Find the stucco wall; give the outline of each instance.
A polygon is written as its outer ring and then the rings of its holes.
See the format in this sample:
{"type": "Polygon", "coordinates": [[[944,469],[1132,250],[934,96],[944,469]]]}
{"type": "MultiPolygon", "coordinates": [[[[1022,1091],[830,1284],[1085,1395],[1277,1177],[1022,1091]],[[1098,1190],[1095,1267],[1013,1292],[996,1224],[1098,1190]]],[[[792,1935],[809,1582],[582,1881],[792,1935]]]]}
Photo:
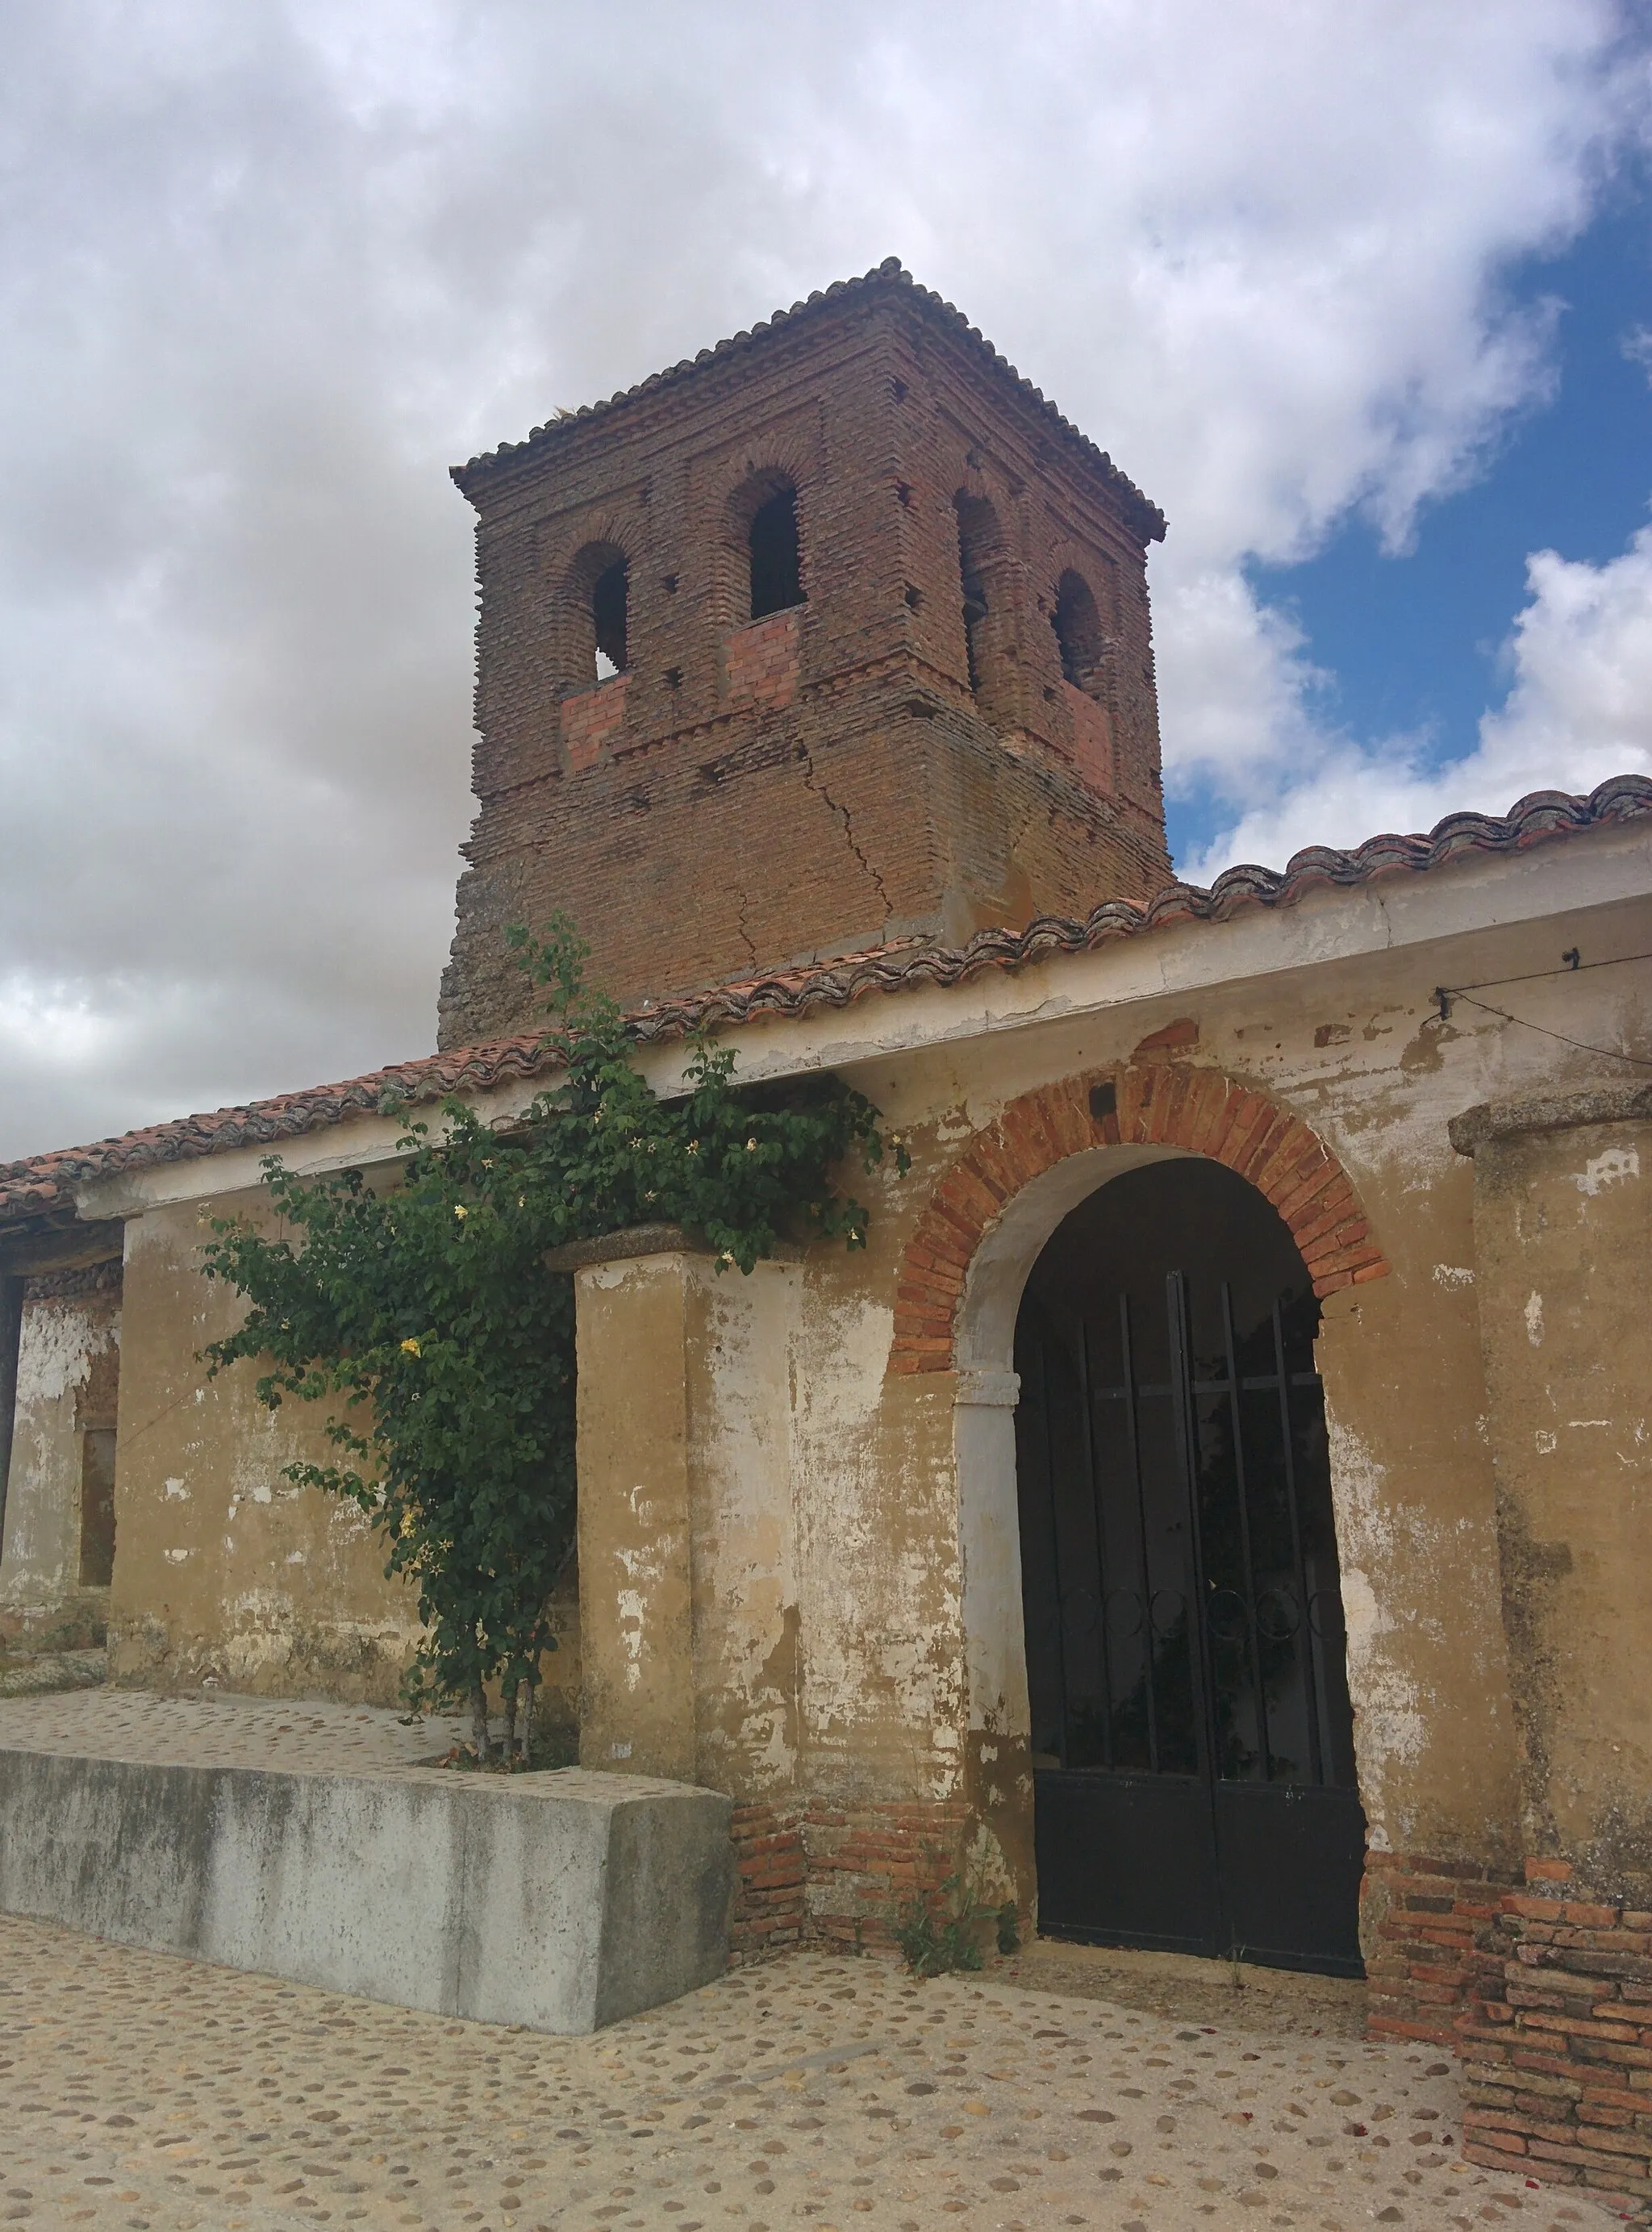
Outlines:
{"type": "Polygon", "coordinates": [[[267,1223],[268,1202],[256,1192],[158,1205],[126,1225],[126,1318],[116,1481],[117,1551],[109,1613],[112,1677],[152,1688],[192,1687],[209,1678],[235,1690],[392,1703],[418,1632],[410,1593],[383,1578],[383,1554],[360,1510],[283,1478],[286,1465],[331,1457],[320,1408],[288,1403],[272,1414],[253,1394],[257,1369],[246,1362],[208,1380],[200,1352],[237,1324],[243,1308],[234,1294],[201,1276],[199,1251],[211,1217],[240,1213],[267,1223]]]}
{"type": "Polygon", "coordinates": [[[1530,1852],[1571,1862],[1581,1881],[1640,1906],[1652,1878],[1652,1316],[1646,1288],[1652,1261],[1652,1092],[1642,1089],[1640,1115],[1579,1125],[1566,1103],[1530,1113],[1534,1127],[1482,1139],[1474,1147],[1478,1286],[1500,1501],[1504,1606],[1519,1731],[1524,1838],[1530,1852]]]}
{"type": "MultiPolygon", "coordinates": [[[[1320,1353],[1333,1423],[1336,1487],[1362,1781],[1375,1841],[1401,1848],[1513,1848],[1516,1832],[1513,1745],[1498,1586],[1493,1485],[1483,1429],[1484,1384],[1473,1297],[1472,1178],[1447,1140],[1444,1120],[1467,1097],[1445,1059],[1403,1068],[1392,1058],[1411,1048],[1431,1057],[1438,1034],[1390,1022],[1315,1046],[1325,1023],[1347,1026],[1303,989],[1292,997],[1208,1004],[1182,1057],[1256,1086],[1312,1124],[1345,1165],[1388,1256],[1391,1275],[1331,1298],[1320,1353]]],[[[1016,1742],[1018,1699],[985,1671],[1014,1661],[1013,1639],[966,1637],[961,1546],[980,1526],[980,1515],[946,1504],[954,1464],[953,1374],[879,1383],[881,1359],[868,1359],[858,1376],[858,1405],[868,1424],[810,1498],[834,1541],[876,1545],[871,1603],[853,1606],[824,1588],[805,1635],[808,1660],[846,1671],[863,1730],[891,1723],[894,1742],[856,1747],[864,1771],[876,1751],[915,1790],[962,1775],[971,1733],[1016,1742]],[[990,1694],[965,1694],[963,1664],[972,1656],[990,1694]]],[[[1037,1085],[1128,1058],[1133,1048],[1094,1029],[1056,1034],[1043,1061],[980,1048],[964,1076],[892,1071],[879,1097],[911,1142],[916,1165],[904,1188],[884,1187],[871,1259],[859,1268],[871,1299],[889,1296],[904,1231],[967,1138],[1037,1085]]],[[[1020,1609],[1004,1605],[1007,1568],[988,1617],[1012,1630],[1020,1609]]],[[[839,1366],[839,1403],[856,1409],[848,1366],[839,1366]]],[[[974,1356],[974,1369],[1011,1369],[1007,1353],[974,1356]]],[[[992,1435],[973,1404],[960,1432],[992,1435]]],[[[806,1288],[801,1339],[821,1301],[806,1288]]]]}
{"type": "MultiPolygon", "coordinates": [[[[748,1803],[800,1794],[828,1807],[967,1801],[1004,1872],[1031,1893],[1030,1801],[1008,1392],[1014,1307],[999,1313],[997,1334],[973,1333],[963,1372],[892,1372],[894,1307],[906,1243],[936,1186],[972,1141],[1019,1097],[1053,1080],[1129,1062],[1138,1042],[1090,1024],[949,1054],[909,1054],[860,1078],[911,1145],[913,1170],[871,1177],[871,1244],[863,1255],[824,1249],[745,1281],[687,1257],[581,1274],[582,1536],[590,1700],[601,1692],[601,1764],[625,1741],[626,1681],[641,1744],[645,1697],[677,1716],[679,1752],[638,1754],[645,1771],[689,1770],[748,1803]],[[662,1496],[637,1437],[663,1403],[673,1487],[662,1496]],[[593,1614],[619,1604],[606,1684],[593,1614]]],[[[1473,1175],[1445,1131],[1479,1080],[1479,1051],[1418,1009],[1395,1009],[1357,1029],[1305,985],[1215,1000],[1142,1060],[1217,1070],[1256,1087],[1312,1124],[1348,1170],[1389,1260],[1389,1275],[1330,1296],[1322,1334],[1362,1789],[1375,1848],[1513,1861],[1520,1835],[1487,1399],[1474,1289],[1473,1175]]],[[[1028,1226],[1007,1275],[1015,1293],[1066,1200],[1028,1226]]],[[[1086,1187],[1132,1163],[1130,1151],[1101,1149],[1085,1163],[1086,1187]]]]}
{"type": "MultiPolygon", "coordinates": [[[[704,1276],[701,1321],[678,1327],[699,1444],[691,1454],[695,1687],[703,1718],[695,1771],[746,1801],[793,1788],[839,1804],[968,1798],[992,1825],[1012,1869],[1029,1859],[1015,1547],[997,1515],[961,1495],[959,1450],[970,1437],[1014,1463],[1002,1399],[980,1383],[1012,1359],[973,1353],[961,1410],[956,1372],[902,1377],[889,1371],[894,1299],[906,1241],[936,1185],[965,1147],[1017,1097],[1052,1080],[1130,1061],[1137,1041],[1090,1022],[947,1054],[895,1057],[860,1078],[910,1142],[915,1165],[904,1182],[888,1171],[871,1178],[872,1244],[863,1256],[817,1249],[796,1272],[776,1267],[764,1298],[750,1281],[704,1276]]],[[[1483,1083],[1485,1048],[1475,1035],[1442,1025],[1426,1001],[1387,999],[1369,971],[1363,1017],[1303,983],[1211,999],[1156,1059],[1241,1078],[1304,1117],[1344,1163],[1389,1259],[1390,1275],[1331,1295],[1322,1333],[1361,1781],[1375,1847],[1513,1862],[1520,1833],[1486,1388],[1474,1294],[1474,1175],[1445,1127],[1483,1083]]],[[[622,1339],[600,1405],[633,1402],[642,1335],[626,1360],[622,1339]]],[[[610,1296],[639,1275],[612,1266],[610,1296]]],[[[1022,1277],[1044,1234],[1028,1233],[1022,1277]]]]}
{"type": "Polygon", "coordinates": [[[15,1399],[0,1575],[0,1620],[39,1639],[93,1640],[102,1627],[105,1592],[82,1577],[82,1492],[86,1434],[114,1427],[120,1352],[121,1289],[118,1263],[37,1276],[23,1284],[16,1355],[15,1399]]]}
{"type": "MultiPolygon", "coordinates": [[[[1006,1307],[969,1318],[968,1351],[920,1372],[891,1369],[909,1243],[947,1174],[1020,1098],[1060,1083],[1160,1070],[1224,1076],[1300,1119],[1341,1165],[1387,1270],[1328,1294],[1321,1336],[1361,1788],[1375,1852],[1510,1869],[1525,1845],[1494,1455],[1501,1383],[1486,1367],[1474,1164],[1451,1145],[1450,1119],[1489,1099],[1590,1086],[1614,1074],[1609,1057],[1563,1045],[1546,1031],[1608,1049],[1646,1036],[1630,971],[1561,972],[1561,948],[1642,950],[1645,902],[1610,895],[1590,914],[1587,879],[1552,859],[1541,892],[1570,892],[1572,912],[1541,911],[1532,863],[1474,868],[1404,886],[1162,934],[1121,948],[741,1033],[742,1074],[832,1067],[867,1091],[911,1148],[912,1171],[853,1177],[872,1214],[868,1249],[822,1248],[745,1279],[698,1264],[676,1273],[665,1332],[623,1322],[653,1275],[618,1267],[590,1289],[611,1320],[606,1384],[591,1366],[598,1316],[581,1312],[581,1437],[606,1437],[615,1498],[648,1485],[634,1459],[644,1418],[674,1474],[675,1609],[627,1635],[624,1587],[600,1561],[639,1541],[598,1542],[597,1473],[582,1464],[581,1556],[587,1736],[625,1742],[624,1659],[659,1647],[677,1684],[674,1766],[757,1808],[806,1803],[838,1820],[870,1807],[981,1830],[1024,1895],[1032,1886],[1027,1729],[1008,1405],[1014,1297],[1060,1209],[992,1225],[1006,1307]],[[1435,986],[1519,976],[1520,1028],[1463,1002],[1441,1015],[1435,986]],[[1438,907],[1441,935],[1422,937],[1406,909],[1438,907]]],[[[386,1695],[411,1634],[360,1522],[281,1483],[281,1464],[316,1444],[314,1422],[268,1417],[250,1398],[249,1372],[203,1386],[195,1355],[235,1306],[199,1287],[192,1252],[221,1198],[143,1202],[129,1237],[117,1663],[126,1677],[386,1695]]],[[[1631,1251],[1579,1301],[1580,1320],[1646,1281],[1631,1251]]],[[[1098,1132],[1085,1186],[1124,1166],[1098,1132]]]]}

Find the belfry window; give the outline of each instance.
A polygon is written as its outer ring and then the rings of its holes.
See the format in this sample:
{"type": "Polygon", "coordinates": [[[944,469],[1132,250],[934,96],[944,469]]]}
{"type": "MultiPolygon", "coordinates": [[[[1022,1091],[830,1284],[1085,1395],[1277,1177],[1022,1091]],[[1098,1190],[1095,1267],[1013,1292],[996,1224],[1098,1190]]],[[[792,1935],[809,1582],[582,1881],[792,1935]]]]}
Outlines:
{"type": "Polygon", "coordinates": [[[1059,649],[1063,676],[1068,683],[1092,697],[1099,695],[1105,647],[1096,600],[1086,581],[1075,570],[1069,568],[1059,578],[1052,622],[1059,649]]]}
{"type": "Polygon", "coordinates": [[[755,620],[805,601],[800,571],[800,551],[796,490],[787,484],[760,504],[752,517],[748,536],[750,567],[750,618],[755,620]]]}
{"type": "Polygon", "coordinates": [[[988,614],[988,603],[982,571],[993,524],[991,509],[983,500],[961,496],[956,501],[959,536],[959,561],[962,615],[969,686],[973,693],[980,691],[983,665],[983,628],[988,614]]]}
{"type": "Polygon", "coordinates": [[[628,562],[622,557],[607,566],[596,578],[592,590],[591,605],[595,650],[595,678],[599,683],[625,672],[627,666],[628,562]]]}

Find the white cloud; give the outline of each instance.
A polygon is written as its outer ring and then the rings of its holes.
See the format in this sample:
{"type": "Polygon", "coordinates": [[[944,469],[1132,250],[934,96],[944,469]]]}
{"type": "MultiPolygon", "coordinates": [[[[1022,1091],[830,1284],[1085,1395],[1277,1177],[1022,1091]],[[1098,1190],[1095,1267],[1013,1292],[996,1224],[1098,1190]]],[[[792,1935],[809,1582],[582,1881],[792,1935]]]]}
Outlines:
{"type": "Polygon", "coordinates": [[[1477,749],[1455,762],[1430,765],[1419,742],[1398,737],[1364,749],[1340,736],[1309,736],[1305,769],[1283,795],[1250,810],[1183,873],[1201,880],[1237,860],[1281,865],[1292,852],[1312,843],[1349,845],[1379,830],[1422,831],[1455,809],[1500,813],[1531,791],[1549,788],[1584,793],[1611,775],[1652,774],[1652,526],[1639,531],[1622,555],[1597,567],[1540,551],[1527,559],[1528,595],[1505,650],[1512,683],[1504,703],[1482,717],[1477,749]]]}
{"type": "Polygon", "coordinates": [[[1565,560],[1552,550],[1537,553],[1527,561],[1529,600],[1519,616],[1510,646],[1514,682],[1504,705],[1484,717],[1473,772],[1505,784],[1532,788],[1546,782],[1584,789],[1614,772],[1652,773],[1652,528],[1643,528],[1621,556],[1599,566],[1565,560]]]}
{"type": "Polygon", "coordinates": [[[1652,329],[1642,324],[1637,324],[1625,331],[1620,344],[1623,355],[1628,360],[1637,365],[1649,378],[1652,380],[1652,329]]]}
{"type": "MultiPolygon", "coordinates": [[[[954,300],[1166,508],[1173,532],[1154,572],[1169,773],[1229,799],[1236,822],[1316,766],[1325,805],[1373,827],[1385,770],[1326,739],[1301,644],[1244,586],[1242,561],[1303,555],[1355,507],[1399,546],[1421,500],[1454,485],[1548,379],[1545,313],[1510,308],[1498,286],[1506,260],[1575,234],[1645,107],[1644,60],[1609,0],[1351,0],[1331,10],[1270,0],[958,0],[948,9],[555,0],[207,1],[12,0],[0,105],[0,1153],[43,1147],[172,1109],[340,1075],[428,1047],[468,798],[470,581],[468,514],[445,481],[447,463],[656,368],[891,251],[954,300]]],[[[1578,679],[1533,632],[1528,736],[1550,736],[1578,679]]]]}

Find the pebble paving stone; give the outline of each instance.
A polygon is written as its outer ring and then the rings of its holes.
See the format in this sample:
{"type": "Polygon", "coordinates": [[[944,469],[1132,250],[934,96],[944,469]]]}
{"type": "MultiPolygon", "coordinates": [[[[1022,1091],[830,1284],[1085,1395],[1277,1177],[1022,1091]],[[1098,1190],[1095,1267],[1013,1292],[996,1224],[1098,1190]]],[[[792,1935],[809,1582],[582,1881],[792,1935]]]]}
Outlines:
{"type": "Polygon", "coordinates": [[[1582,2197],[1465,2167],[1456,2159],[1453,2078],[1428,2050],[1189,2027],[1095,2000],[1051,1996],[987,1976],[912,1983],[892,1961],[801,1951],[734,1974],[675,2004],[577,2041],[454,2021],[99,1941],[54,1926],[4,1916],[0,1929],[0,2224],[110,2232],[245,2232],[355,2224],[414,2232],[606,2232],[605,2228],[897,2232],[1089,2226],[1105,2232],[1393,2226],[1590,2232],[1612,2220],[1582,2197]]]}
{"type": "Polygon", "coordinates": [[[49,1695],[0,1696],[0,1746],[206,1767],[244,1767],[354,1774],[387,1772],[431,1762],[468,1731],[468,1722],[456,1716],[410,1723],[389,1710],[312,1700],[275,1700],[223,1692],[170,1697],[100,1687],[63,1690],[49,1695]]]}
{"type": "MultiPolygon", "coordinates": [[[[913,1982],[893,1960],[803,1950],[731,1974],[683,2000],[580,2040],[452,2021],[97,1940],[54,1925],[0,1915],[0,2224],[107,2232],[286,2232],[321,2224],[411,2232],[1035,2232],[1087,2226],[1098,2232],[1361,2232],[1373,2224],[1428,2232],[1596,2232],[1615,2220],[1584,2196],[1467,2167],[1458,2159],[1454,2077],[1437,2051],[1251,2021],[1194,2021],[1048,1985],[1066,1972],[1035,1957],[982,1975],[913,1982]]],[[[0,1741],[157,1757],[174,1743],[184,1756],[384,1771],[431,1755],[433,1734],[365,1709],[222,1698],[160,1700],[104,1691],[0,1703],[0,1741]]]]}
{"type": "Polygon", "coordinates": [[[107,1657],[103,1648],[45,1652],[9,1653],[0,1648],[0,1698],[90,1687],[101,1684],[107,1677],[107,1657]]]}

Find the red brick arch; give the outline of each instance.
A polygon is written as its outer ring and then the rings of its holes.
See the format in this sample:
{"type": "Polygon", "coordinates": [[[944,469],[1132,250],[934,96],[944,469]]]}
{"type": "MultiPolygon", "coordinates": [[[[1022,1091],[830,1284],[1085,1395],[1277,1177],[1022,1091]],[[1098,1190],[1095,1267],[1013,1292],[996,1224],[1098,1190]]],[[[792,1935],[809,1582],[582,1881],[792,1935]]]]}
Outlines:
{"type": "Polygon", "coordinates": [[[1210,1068],[1157,1063],[1090,1074],[1039,1088],[1012,1101],[995,1121],[976,1134],[939,1184],[905,1249],[897,1289],[891,1368],[901,1374],[953,1370],[956,1319],[970,1262],[980,1243],[1014,1194],[1042,1172],[1076,1152],[1107,1145],[1163,1145],[1209,1156],[1247,1179],[1270,1201],[1289,1226],[1319,1296],[1390,1271],[1342,1165],[1305,1123],[1269,1099],[1210,1068]],[[1094,1113],[1110,1087],[1115,1101],[1111,1113],[1094,1113]]]}

